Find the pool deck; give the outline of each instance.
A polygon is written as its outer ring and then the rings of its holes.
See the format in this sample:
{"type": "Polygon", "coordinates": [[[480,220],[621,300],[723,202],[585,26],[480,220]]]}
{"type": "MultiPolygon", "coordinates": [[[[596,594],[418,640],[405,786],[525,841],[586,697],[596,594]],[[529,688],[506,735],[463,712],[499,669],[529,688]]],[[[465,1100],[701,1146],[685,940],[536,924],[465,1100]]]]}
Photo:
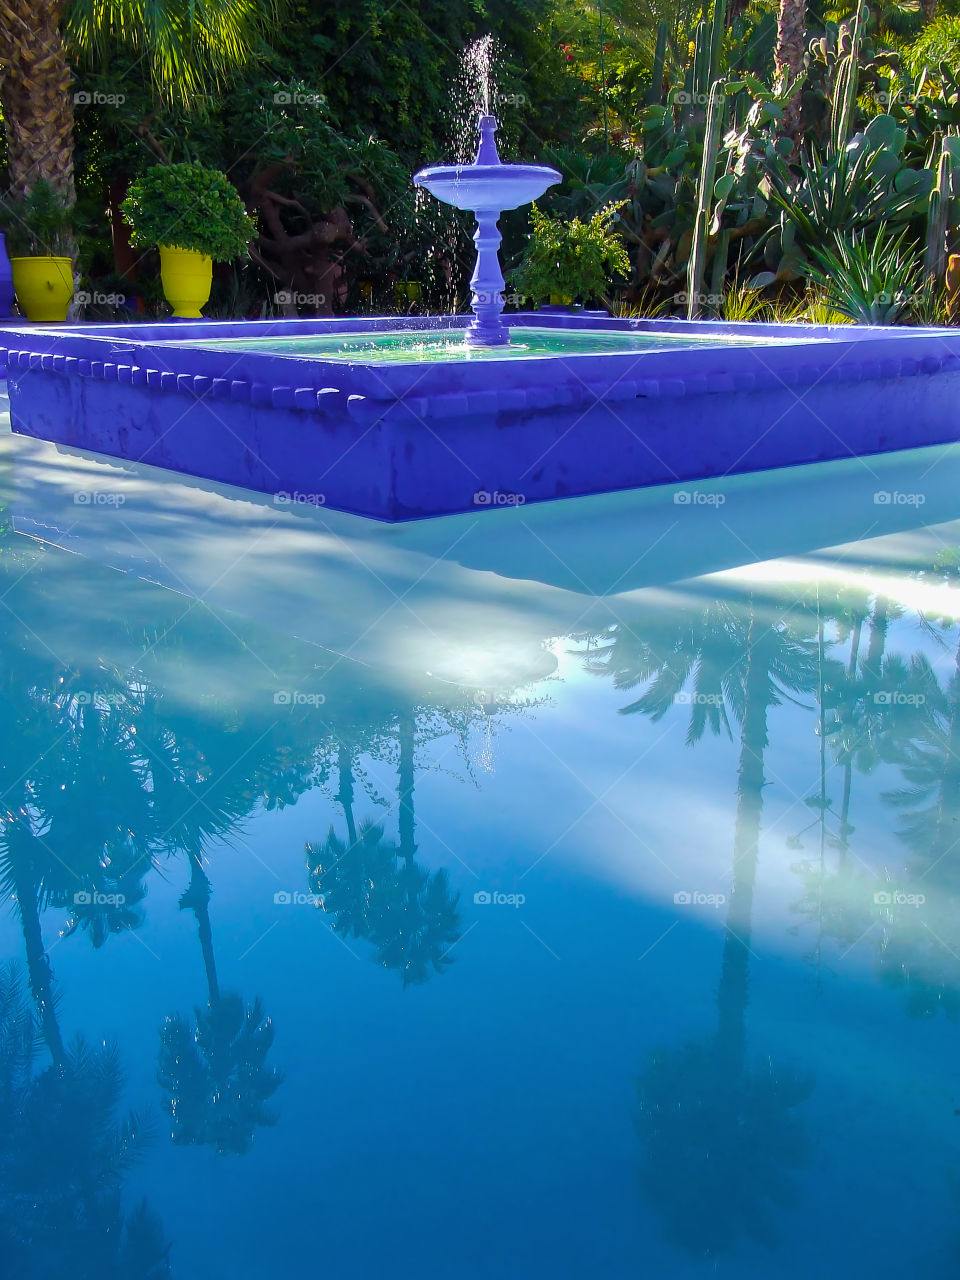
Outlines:
{"type": "Polygon", "coordinates": [[[13,431],[272,495],[275,500],[314,505],[394,521],[691,481],[956,441],[960,435],[960,334],[957,330],[642,320],[538,312],[509,316],[515,326],[702,339],[703,346],[668,349],[456,362],[379,363],[362,355],[350,361],[190,346],[199,339],[279,338],[462,327],[469,317],[5,327],[0,333],[0,362],[6,361],[13,431]]]}

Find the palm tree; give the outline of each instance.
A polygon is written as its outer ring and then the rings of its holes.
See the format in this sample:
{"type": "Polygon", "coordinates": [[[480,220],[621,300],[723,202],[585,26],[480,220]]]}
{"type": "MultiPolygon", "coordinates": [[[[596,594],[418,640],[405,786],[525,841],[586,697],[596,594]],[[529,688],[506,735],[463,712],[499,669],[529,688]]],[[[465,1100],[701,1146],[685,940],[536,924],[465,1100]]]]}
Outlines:
{"type": "Polygon", "coordinates": [[[172,1139],[176,1145],[209,1145],[219,1154],[244,1154],[251,1149],[255,1128],[275,1124],[276,1116],[266,1105],[282,1082],[282,1073],[266,1061],[274,1039],[273,1025],[257,998],[248,1006],[239,995],[221,992],[216,967],[209,910],[211,887],[198,854],[190,856],[191,880],[179,903],[181,909],[192,909],[198,922],[198,933],[206,977],[208,1001],[204,1009],[196,1008],[192,1020],[178,1013],[167,1016],[161,1029],[158,1080],[165,1091],[167,1109],[173,1120],[172,1139]]]}
{"type": "MultiPolygon", "coordinates": [[[[803,76],[807,41],[807,0],[779,0],[776,43],[774,56],[777,81],[780,89],[785,89],[803,76]]],[[[802,102],[802,82],[795,90],[785,107],[782,119],[782,129],[786,136],[795,138],[799,131],[802,102]]]]}
{"type": "Polygon", "coordinates": [[[72,77],[60,28],[68,6],[68,0],[53,0],[39,5],[30,0],[0,0],[0,63],[4,67],[0,85],[0,99],[8,151],[10,187],[20,195],[41,179],[49,181],[72,206],[75,199],[72,77]]]}
{"type": "Polygon", "coordinates": [[[71,205],[74,201],[74,106],[70,53],[81,59],[102,61],[111,45],[125,46],[149,59],[157,92],[166,97],[178,97],[186,103],[207,85],[219,83],[260,48],[264,34],[278,22],[278,0],[0,0],[0,103],[8,147],[9,184],[13,193],[22,194],[41,178],[47,180],[71,205]]]}

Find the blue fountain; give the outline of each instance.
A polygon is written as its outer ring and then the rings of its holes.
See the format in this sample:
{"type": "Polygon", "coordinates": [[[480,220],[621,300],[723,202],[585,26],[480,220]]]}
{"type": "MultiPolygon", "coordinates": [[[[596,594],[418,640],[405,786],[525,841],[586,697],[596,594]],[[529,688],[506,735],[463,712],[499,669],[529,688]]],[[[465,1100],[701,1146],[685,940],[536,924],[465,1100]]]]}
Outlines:
{"type": "MultiPolygon", "coordinates": [[[[6,367],[12,430],[80,449],[258,491],[282,508],[333,508],[389,521],[485,510],[645,486],[683,484],[666,503],[719,506],[718,495],[694,482],[733,474],[960,440],[960,334],[954,329],[762,324],[614,317],[602,312],[516,312],[504,317],[499,215],[534,200],[562,177],[551,167],[501,163],[495,141],[489,42],[479,42],[479,144],[474,163],[423,168],[413,180],[438,199],[475,214],[477,259],[471,282],[473,315],[342,317],[328,319],[161,322],[32,326],[9,322],[0,327],[0,372],[6,367]]],[[[905,496],[878,492],[873,503],[896,503],[905,496]]]]}
{"type": "Polygon", "coordinates": [[[474,213],[478,224],[474,239],[477,250],[476,265],[471,279],[473,320],[467,328],[465,338],[468,343],[480,346],[500,346],[510,342],[509,328],[502,322],[504,279],[499,259],[501,239],[498,222],[502,213],[534,201],[550,187],[563,179],[556,169],[545,166],[504,163],[500,160],[495,139],[497,120],[491,113],[479,117],[479,144],[473,164],[434,166],[422,169],[413,177],[414,184],[427,190],[438,199],[457,208],[474,213]]]}

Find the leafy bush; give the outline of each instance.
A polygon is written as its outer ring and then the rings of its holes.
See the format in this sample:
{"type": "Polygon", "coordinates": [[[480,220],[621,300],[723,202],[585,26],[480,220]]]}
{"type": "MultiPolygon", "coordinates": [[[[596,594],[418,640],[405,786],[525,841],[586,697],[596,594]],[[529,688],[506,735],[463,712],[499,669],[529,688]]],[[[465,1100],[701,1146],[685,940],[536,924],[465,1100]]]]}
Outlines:
{"type": "Polygon", "coordinates": [[[25,196],[17,198],[7,195],[0,204],[0,228],[5,232],[8,251],[11,256],[71,256],[74,221],[74,210],[46,180],[37,180],[25,196]]]}
{"type": "Polygon", "coordinates": [[[609,287],[612,277],[630,275],[630,259],[614,228],[620,205],[609,205],[597,211],[588,221],[551,219],[534,204],[531,213],[532,230],[521,263],[510,275],[510,283],[518,293],[538,305],[553,295],[587,301],[601,297],[609,287]]]}
{"type": "Polygon", "coordinates": [[[121,207],[125,219],[132,229],[131,240],[136,247],[166,246],[197,251],[219,261],[229,261],[243,254],[256,233],[255,223],[246,212],[237,191],[223,172],[194,162],[153,166],[130,186],[128,194],[121,207]]]}

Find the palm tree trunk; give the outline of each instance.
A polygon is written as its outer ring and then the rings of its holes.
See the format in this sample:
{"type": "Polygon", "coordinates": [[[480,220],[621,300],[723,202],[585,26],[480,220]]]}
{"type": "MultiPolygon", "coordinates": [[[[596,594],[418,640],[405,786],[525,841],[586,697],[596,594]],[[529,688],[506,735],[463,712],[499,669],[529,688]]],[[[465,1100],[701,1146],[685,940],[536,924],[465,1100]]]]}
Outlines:
{"type": "MultiPolygon", "coordinates": [[[[806,42],[806,0],[780,0],[775,58],[776,76],[781,88],[791,84],[803,73],[806,42]]],[[[795,139],[799,131],[802,100],[801,86],[798,86],[785,106],[782,123],[783,133],[795,139]]]]}
{"type": "Polygon", "coordinates": [[[341,743],[338,749],[338,764],[339,786],[337,798],[344,810],[350,848],[355,847],[357,840],[357,832],[353,810],[354,798],[354,787],[352,757],[347,747],[341,743]]]}
{"type": "Polygon", "coordinates": [[[745,681],[745,704],[738,771],[738,798],[734,839],[733,879],[728,912],[720,981],[717,994],[718,1012],[717,1045],[727,1066],[733,1071],[739,1071],[745,1061],[746,1011],[749,995],[749,966],[752,907],[757,866],[764,783],[764,755],[768,742],[767,716],[770,680],[762,654],[757,652],[765,628],[758,620],[751,606],[747,643],[748,653],[745,681]]]}
{"type": "Polygon", "coordinates": [[[415,762],[414,758],[416,721],[413,713],[404,711],[400,716],[398,730],[400,753],[398,775],[399,810],[398,819],[399,848],[401,856],[410,864],[416,853],[414,808],[415,762]]]}
{"type": "Polygon", "coordinates": [[[8,167],[11,192],[20,196],[39,179],[46,179],[71,205],[74,201],[74,105],[71,74],[60,31],[60,23],[66,7],[66,0],[0,0],[0,63],[3,67],[0,100],[8,149],[8,167]]]}
{"type": "Polygon", "coordinates": [[[16,874],[14,891],[19,909],[32,996],[38,1009],[43,1037],[56,1067],[61,1070],[66,1060],[66,1053],[56,1014],[52,988],[52,970],[42,937],[37,887],[36,883],[28,874],[16,874]]]}
{"type": "Polygon", "coordinates": [[[870,622],[868,647],[863,669],[874,686],[880,678],[885,648],[887,630],[889,625],[888,602],[884,596],[876,596],[870,622]]]}
{"type": "Polygon", "coordinates": [[[180,909],[188,908],[193,910],[198,923],[198,932],[208,988],[208,999],[211,1006],[219,1002],[220,994],[212,937],[212,929],[209,912],[209,902],[211,894],[210,882],[202,867],[199,854],[190,854],[191,878],[189,887],[180,900],[180,909]]]}
{"type": "Polygon", "coordinates": [[[956,842],[955,826],[960,812],[960,643],[958,643],[955,659],[955,667],[951,690],[946,755],[937,801],[936,833],[933,852],[934,859],[942,857],[956,842]]]}

